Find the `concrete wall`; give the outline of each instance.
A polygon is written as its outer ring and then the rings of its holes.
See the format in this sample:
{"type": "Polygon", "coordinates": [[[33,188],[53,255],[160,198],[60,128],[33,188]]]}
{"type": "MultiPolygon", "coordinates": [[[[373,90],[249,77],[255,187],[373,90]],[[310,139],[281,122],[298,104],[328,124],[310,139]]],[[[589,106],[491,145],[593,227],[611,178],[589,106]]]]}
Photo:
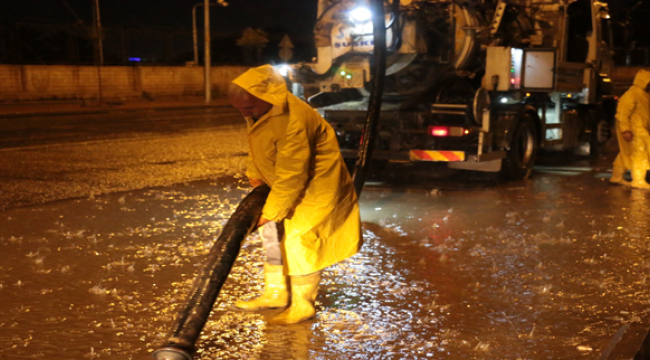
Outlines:
{"type": "MultiPolygon", "coordinates": [[[[74,66],[6,65],[0,65],[0,101],[42,100],[63,99],[91,99],[98,97],[98,68],[93,66],[74,66]]],[[[152,67],[105,66],[100,68],[101,78],[102,97],[106,99],[124,99],[143,97],[196,95],[203,95],[203,67],[152,67]]],[[[249,68],[242,66],[218,66],[212,68],[211,74],[212,90],[214,95],[226,94],[228,83],[249,68]]],[[[641,67],[616,67],[612,76],[617,93],[623,93],[632,83],[634,76],[641,67]]]]}
{"type": "MultiPolygon", "coordinates": [[[[203,95],[203,67],[141,67],[107,66],[99,68],[92,66],[74,66],[0,65],[0,101],[42,100],[53,99],[84,99],[97,98],[100,73],[102,97],[108,99],[125,99],[141,97],[196,95],[203,95]]],[[[225,94],[229,82],[249,68],[241,66],[218,66],[211,69],[212,90],[214,95],[225,94]]]]}

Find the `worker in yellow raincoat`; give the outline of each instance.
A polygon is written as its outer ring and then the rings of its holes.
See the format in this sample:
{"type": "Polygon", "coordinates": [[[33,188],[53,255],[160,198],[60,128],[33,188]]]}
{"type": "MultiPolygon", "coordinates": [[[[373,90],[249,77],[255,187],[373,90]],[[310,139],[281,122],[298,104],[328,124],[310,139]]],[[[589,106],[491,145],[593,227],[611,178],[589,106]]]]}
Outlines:
{"type": "Polygon", "coordinates": [[[267,256],[265,264],[265,289],[261,296],[251,301],[239,301],[235,306],[240,309],[251,311],[289,306],[286,310],[268,321],[272,324],[285,324],[301,322],[314,316],[316,312],[314,305],[322,269],[348,258],[358,252],[362,242],[358,201],[352,182],[341,155],[335,133],[329,124],[312,108],[289,92],[284,79],[269,64],[249,70],[234,80],[228,90],[231,102],[247,120],[250,151],[247,173],[251,186],[267,184],[271,190],[258,225],[262,226],[261,233],[267,256]]]}
{"type": "Polygon", "coordinates": [[[636,74],[633,84],[627,92],[619,99],[616,117],[618,142],[620,151],[613,164],[613,169],[610,182],[642,189],[650,189],[650,185],[645,181],[647,172],[650,168],[650,93],[650,72],[642,69],[636,74]],[[625,181],[623,177],[626,170],[631,170],[632,182],[625,181]]]}

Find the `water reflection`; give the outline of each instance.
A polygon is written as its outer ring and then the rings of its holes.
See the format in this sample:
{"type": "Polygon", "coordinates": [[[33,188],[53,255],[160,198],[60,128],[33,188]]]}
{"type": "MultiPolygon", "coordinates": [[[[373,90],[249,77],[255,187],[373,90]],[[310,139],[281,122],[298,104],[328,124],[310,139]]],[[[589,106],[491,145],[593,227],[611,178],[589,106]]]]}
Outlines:
{"type": "MultiPolygon", "coordinates": [[[[611,186],[587,175],[578,180],[553,175],[539,176],[533,181],[485,187],[459,189],[441,186],[432,194],[431,189],[377,189],[364,192],[362,210],[365,244],[360,254],[325,271],[317,304],[317,318],[292,326],[268,326],[265,321],[273,313],[243,313],[229,310],[236,300],[261,291],[263,253],[258,235],[246,241],[198,344],[198,359],[510,359],[595,358],[623,323],[647,321],[650,296],[646,290],[650,259],[647,252],[648,192],[611,186]]],[[[70,359],[144,359],[166,335],[176,313],[180,309],[203,260],[228,217],[248,190],[238,179],[180,185],[170,189],[153,189],[1,212],[0,243],[3,255],[0,261],[0,338],[0,356],[13,359],[56,358],[63,352],[70,359]]]]}

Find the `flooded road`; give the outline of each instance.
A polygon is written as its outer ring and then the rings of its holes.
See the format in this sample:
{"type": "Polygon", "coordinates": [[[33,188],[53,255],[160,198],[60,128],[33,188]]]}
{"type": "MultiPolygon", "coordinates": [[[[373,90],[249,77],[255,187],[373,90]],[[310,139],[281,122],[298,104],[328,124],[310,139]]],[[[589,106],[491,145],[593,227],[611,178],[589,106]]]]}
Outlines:
{"type": "MultiPolygon", "coordinates": [[[[502,184],[479,182],[460,184],[446,182],[390,187],[380,184],[366,188],[361,200],[365,244],[360,254],[325,271],[317,303],[317,318],[297,325],[268,327],[263,319],[270,314],[244,313],[229,310],[234,301],[260,292],[263,254],[257,234],[246,242],[200,340],[198,359],[595,359],[624,322],[647,322],[650,305],[646,288],[650,259],[648,251],[648,192],[609,185],[596,169],[539,171],[532,180],[502,184]]],[[[229,215],[249,189],[240,179],[225,178],[168,187],[147,189],[10,210],[0,213],[0,247],[2,251],[0,278],[0,357],[10,359],[55,358],[82,359],[145,359],[166,334],[176,312],[180,309],[202,262],[229,215]]]]}
{"type": "MultiPolygon", "coordinates": [[[[257,233],[246,241],[201,338],[196,359],[323,359],[531,359],[598,359],[618,329],[628,323],[646,326],[650,317],[650,296],[647,290],[650,265],[649,192],[610,185],[607,181],[615,150],[595,160],[540,162],[532,179],[501,184],[481,175],[423,180],[421,173],[385,182],[374,181],[365,188],[360,201],[365,243],[359,255],[325,270],[317,303],[317,318],[291,326],[268,326],[264,320],[272,313],[243,313],[230,310],[235,301],[261,292],[263,252],[257,233]]],[[[4,143],[0,142],[0,261],[0,359],[148,359],[152,350],[165,339],[174,317],[182,307],[203,260],[235,207],[250,189],[242,177],[247,145],[244,126],[227,110],[217,116],[209,112],[156,114],[126,114],[90,119],[49,119],[56,131],[37,130],[48,121],[35,119],[35,140],[24,139],[25,133],[7,131],[4,143]]]]}
{"type": "Polygon", "coordinates": [[[243,173],[248,147],[244,122],[234,108],[214,109],[146,111],[124,113],[92,114],[0,119],[0,210],[22,206],[72,198],[80,198],[102,194],[158,186],[169,186],[173,184],[243,173]]]}

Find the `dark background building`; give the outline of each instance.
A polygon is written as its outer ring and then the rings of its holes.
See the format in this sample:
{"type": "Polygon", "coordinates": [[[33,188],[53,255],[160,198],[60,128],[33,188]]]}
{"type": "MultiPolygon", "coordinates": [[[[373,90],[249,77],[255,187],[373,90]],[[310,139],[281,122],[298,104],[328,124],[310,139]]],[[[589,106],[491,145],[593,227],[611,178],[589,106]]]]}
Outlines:
{"type": "Polygon", "coordinates": [[[650,20],[650,1],[646,0],[609,0],[608,2],[612,16],[612,30],[615,49],[615,58],[617,65],[624,66],[650,66],[650,20]]]}

